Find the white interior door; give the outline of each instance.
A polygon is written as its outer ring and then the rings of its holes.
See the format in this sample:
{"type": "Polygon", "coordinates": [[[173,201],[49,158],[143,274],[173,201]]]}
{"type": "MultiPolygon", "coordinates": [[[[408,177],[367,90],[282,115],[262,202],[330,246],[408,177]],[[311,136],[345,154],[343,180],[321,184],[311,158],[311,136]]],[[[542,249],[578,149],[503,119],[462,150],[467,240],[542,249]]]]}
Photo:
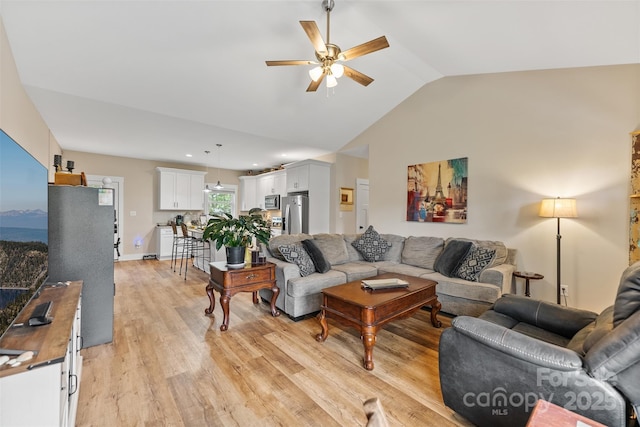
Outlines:
{"type": "Polygon", "coordinates": [[[115,246],[124,234],[123,231],[124,226],[123,205],[123,197],[124,177],[108,177],[96,175],[87,175],[87,186],[91,187],[106,188],[113,188],[115,193],[114,202],[114,260],[119,260],[118,251],[115,246]],[[108,178],[112,181],[106,185],[102,182],[104,178],[108,178]]]}
{"type": "Polygon", "coordinates": [[[356,233],[363,233],[369,225],[368,220],[369,196],[369,179],[362,179],[358,178],[356,181],[356,233]]]}

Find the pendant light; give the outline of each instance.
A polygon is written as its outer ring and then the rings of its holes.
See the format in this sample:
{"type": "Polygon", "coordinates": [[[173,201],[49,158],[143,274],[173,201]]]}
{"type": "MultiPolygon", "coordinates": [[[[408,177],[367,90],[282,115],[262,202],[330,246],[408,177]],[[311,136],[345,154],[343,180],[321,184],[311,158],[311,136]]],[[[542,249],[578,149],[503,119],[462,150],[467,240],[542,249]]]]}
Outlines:
{"type": "Polygon", "coordinates": [[[218,190],[224,189],[223,188],[222,184],[221,186],[220,177],[220,149],[222,145],[223,144],[216,144],[216,145],[218,149],[218,179],[217,184],[213,187],[218,190]]]}
{"type": "MultiPolygon", "coordinates": [[[[211,190],[208,185],[208,183],[203,190],[204,193],[208,193],[212,191],[211,190]]],[[[211,153],[210,152],[209,150],[206,150],[204,151],[207,156],[211,153]]]]}

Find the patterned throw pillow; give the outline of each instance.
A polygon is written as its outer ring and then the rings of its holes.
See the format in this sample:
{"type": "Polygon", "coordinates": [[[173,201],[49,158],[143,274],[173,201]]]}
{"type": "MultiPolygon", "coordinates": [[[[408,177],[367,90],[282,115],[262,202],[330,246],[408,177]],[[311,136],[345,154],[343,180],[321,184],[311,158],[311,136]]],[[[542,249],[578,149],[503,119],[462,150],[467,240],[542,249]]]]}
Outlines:
{"type": "Polygon", "coordinates": [[[455,274],[456,277],[471,281],[478,281],[479,274],[489,265],[495,256],[496,250],[485,247],[472,246],[467,255],[460,264],[455,274]]]}
{"type": "Polygon", "coordinates": [[[297,242],[285,245],[280,245],[278,249],[287,262],[294,263],[299,267],[301,276],[308,276],[316,271],[314,264],[301,242],[297,242]]]}
{"type": "Polygon", "coordinates": [[[351,243],[362,255],[366,261],[373,262],[382,260],[384,255],[390,246],[390,244],[379,235],[373,228],[373,226],[369,226],[367,230],[360,236],[351,243]]]}

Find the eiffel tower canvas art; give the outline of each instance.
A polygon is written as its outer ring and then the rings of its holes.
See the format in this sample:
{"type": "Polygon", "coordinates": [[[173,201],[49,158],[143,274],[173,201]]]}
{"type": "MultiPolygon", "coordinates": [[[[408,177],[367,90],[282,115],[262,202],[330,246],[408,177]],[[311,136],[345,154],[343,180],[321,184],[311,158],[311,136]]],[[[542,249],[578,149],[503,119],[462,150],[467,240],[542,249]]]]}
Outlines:
{"type": "Polygon", "coordinates": [[[412,165],[408,165],[407,188],[407,221],[455,223],[467,223],[467,217],[468,157],[412,165]]]}

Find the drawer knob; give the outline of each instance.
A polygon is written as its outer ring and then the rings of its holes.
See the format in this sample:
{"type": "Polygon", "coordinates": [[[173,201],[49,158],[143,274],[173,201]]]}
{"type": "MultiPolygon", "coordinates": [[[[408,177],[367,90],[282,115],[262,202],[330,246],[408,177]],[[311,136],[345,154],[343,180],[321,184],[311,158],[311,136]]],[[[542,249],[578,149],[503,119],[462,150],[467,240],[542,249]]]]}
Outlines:
{"type": "Polygon", "coordinates": [[[248,275],[247,274],[246,279],[250,279],[257,278],[258,276],[257,274],[253,274],[253,273],[248,275]]]}

